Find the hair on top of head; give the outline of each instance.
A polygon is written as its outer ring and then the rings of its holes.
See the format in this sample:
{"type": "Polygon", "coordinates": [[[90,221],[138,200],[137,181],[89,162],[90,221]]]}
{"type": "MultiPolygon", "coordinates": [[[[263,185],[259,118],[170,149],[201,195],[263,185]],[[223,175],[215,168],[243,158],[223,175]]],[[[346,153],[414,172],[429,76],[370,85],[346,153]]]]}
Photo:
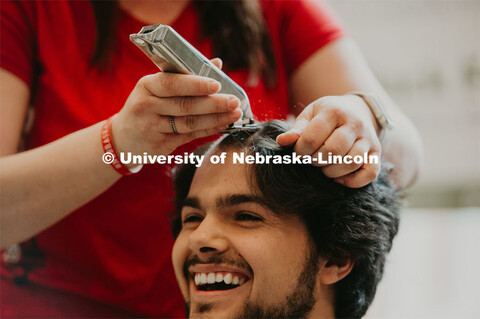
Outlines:
{"type": "MultiPolygon", "coordinates": [[[[382,163],[383,168],[377,179],[368,185],[357,189],[345,187],[326,177],[319,168],[312,165],[294,164],[252,164],[247,166],[247,172],[252,192],[261,197],[271,211],[280,214],[296,214],[303,220],[319,255],[333,263],[340,263],[348,258],[354,262],[354,266],[349,275],[335,284],[335,317],[340,318],[359,318],[363,316],[373,299],[378,283],[382,277],[386,254],[390,251],[393,239],[398,230],[399,220],[399,195],[388,179],[388,164],[382,163]]],[[[259,130],[239,131],[226,136],[200,152],[225,151],[234,150],[252,154],[258,153],[262,155],[288,155],[293,153],[293,146],[280,146],[276,141],[276,137],[290,128],[289,124],[283,121],[275,120],[260,124],[259,130]]],[[[196,169],[194,165],[182,165],[177,168],[174,177],[174,184],[176,192],[175,202],[176,206],[172,221],[172,230],[175,238],[181,230],[181,211],[182,203],[188,193],[196,169]]]]}

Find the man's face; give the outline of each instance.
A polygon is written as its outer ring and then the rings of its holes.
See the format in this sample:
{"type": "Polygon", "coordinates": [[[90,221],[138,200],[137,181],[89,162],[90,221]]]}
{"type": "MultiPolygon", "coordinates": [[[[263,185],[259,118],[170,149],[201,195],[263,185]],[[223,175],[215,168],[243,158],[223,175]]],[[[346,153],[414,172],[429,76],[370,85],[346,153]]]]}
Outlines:
{"type": "Polygon", "coordinates": [[[313,307],[317,288],[318,258],[314,252],[304,223],[296,216],[287,216],[276,214],[262,205],[262,199],[255,196],[249,186],[247,178],[247,165],[233,165],[231,159],[227,157],[226,164],[211,164],[207,158],[195,174],[184,206],[181,213],[182,227],[174,245],[172,257],[176,276],[192,317],[209,317],[216,318],[239,317],[296,317],[305,316],[313,307]]]}

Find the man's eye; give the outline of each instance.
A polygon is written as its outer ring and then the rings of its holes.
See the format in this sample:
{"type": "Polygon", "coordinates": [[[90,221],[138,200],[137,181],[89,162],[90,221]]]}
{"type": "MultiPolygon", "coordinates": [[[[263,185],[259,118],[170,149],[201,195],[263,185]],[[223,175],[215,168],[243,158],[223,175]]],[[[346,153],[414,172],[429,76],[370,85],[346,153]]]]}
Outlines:
{"type": "Polygon", "coordinates": [[[201,216],[197,215],[190,215],[186,217],[183,221],[183,223],[197,222],[201,222],[203,218],[201,216]]]}
{"type": "Polygon", "coordinates": [[[236,220],[241,221],[261,221],[262,219],[262,218],[256,215],[250,213],[240,212],[236,215],[236,220]]]}

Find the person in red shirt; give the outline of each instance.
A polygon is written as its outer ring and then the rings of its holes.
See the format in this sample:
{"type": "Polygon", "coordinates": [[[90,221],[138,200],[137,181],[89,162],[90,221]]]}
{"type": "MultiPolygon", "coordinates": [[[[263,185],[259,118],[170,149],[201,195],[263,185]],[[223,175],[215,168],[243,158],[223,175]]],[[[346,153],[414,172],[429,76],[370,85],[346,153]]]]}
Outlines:
{"type": "MultiPolygon", "coordinates": [[[[420,151],[419,138],[414,128],[378,83],[353,43],[325,4],[306,1],[119,1],[114,2],[60,1],[1,1],[0,81],[1,227],[1,244],[5,251],[2,267],[2,317],[35,316],[46,317],[127,316],[180,317],[184,315],[181,296],[176,285],[170,260],[172,242],[167,216],[171,209],[172,190],[168,165],[147,165],[137,174],[123,176],[101,160],[103,153],[101,134],[106,119],[116,114],[111,123],[111,136],[115,150],[143,154],[182,154],[213,138],[230,123],[239,118],[238,101],[227,95],[218,94],[219,83],[197,76],[162,73],[129,40],[129,35],[150,24],[168,24],[207,57],[223,58],[225,72],[246,91],[257,120],[284,119],[290,113],[298,116],[292,130],[278,137],[278,142],[283,145],[295,143],[297,153],[312,154],[318,151],[342,155],[367,152],[384,156],[395,165],[392,179],[400,187],[410,184],[417,174],[420,151]],[[365,99],[348,92],[363,91],[380,99],[396,124],[380,143],[383,127],[365,99]],[[25,140],[25,151],[19,152],[23,125],[31,127],[25,140]],[[173,117],[178,134],[174,134],[169,118],[173,117]]],[[[374,181],[380,169],[379,165],[345,165],[324,165],[324,174],[349,187],[360,187],[374,181]]]]}

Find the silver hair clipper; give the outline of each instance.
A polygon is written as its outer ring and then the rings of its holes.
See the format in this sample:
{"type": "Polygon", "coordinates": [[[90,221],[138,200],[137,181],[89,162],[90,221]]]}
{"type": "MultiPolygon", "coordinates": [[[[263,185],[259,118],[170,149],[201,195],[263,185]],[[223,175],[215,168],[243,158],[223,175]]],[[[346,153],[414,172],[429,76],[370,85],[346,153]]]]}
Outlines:
{"type": "Polygon", "coordinates": [[[248,98],[243,89],[238,85],[222,71],[213,64],[203,55],[182,37],[172,28],[166,25],[159,24],[157,25],[144,26],[139,33],[130,35],[130,40],[136,45],[164,72],[191,74],[208,77],[216,80],[221,83],[221,88],[220,93],[230,94],[235,96],[241,100],[240,108],[244,111],[242,118],[228,127],[224,133],[229,133],[241,130],[248,130],[256,127],[248,98]]]}

